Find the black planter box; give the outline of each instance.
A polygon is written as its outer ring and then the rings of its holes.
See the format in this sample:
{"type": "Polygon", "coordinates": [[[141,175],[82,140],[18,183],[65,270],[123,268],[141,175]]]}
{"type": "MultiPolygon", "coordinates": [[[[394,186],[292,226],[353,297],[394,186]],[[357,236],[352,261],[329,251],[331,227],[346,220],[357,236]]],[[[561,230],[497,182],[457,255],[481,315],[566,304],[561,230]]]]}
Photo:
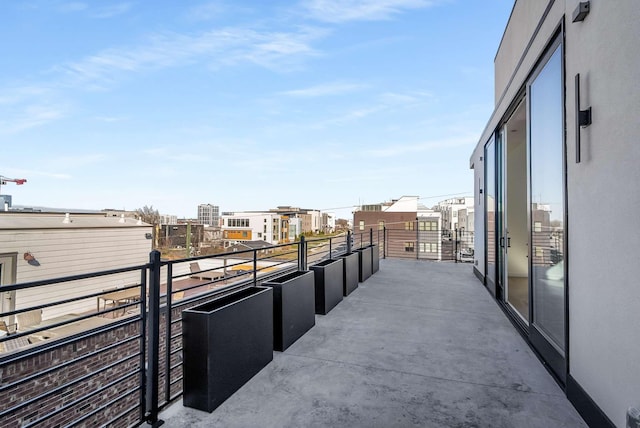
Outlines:
{"type": "Polygon", "coordinates": [[[372,256],[372,274],[375,274],[379,269],[379,252],[380,250],[378,245],[377,244],[373,244],[372,246],[371,244],[372,256]]]}
{"type": "Polygon", "coordinates": [[[372,274],[372,260],[371,247],[364,247],[366,248],[361,248],[355,251],[357,252],[359,257],[358,259],[359,267],[359,281],[362,282],[366,281],[372,274]]]}
{"type": "Polygon", "coordinates": [[[273,350],[282,351],[286,349],[315,325],[315,300],[314,273],[310,271],[298,271],[265,281],[262,285],[273,288],[273,350]]]}
{"type": "Polygon", "coordinates": [[[325,315],[343,299],[343,259],[328,259],[309,267],[314,272],[315,282],[315,313],[325,315]]]}
{"type": "Polygon", "coordinates": [[[359,264],[358,259],[359,257],[357,253],[352,252],[339,257],[339,258],[343,260],[343,296],[348,296],[352,292],[358,287],[359,269],[359,264]]]}
{"type": "Polygon", "coordinates": [[[185,406],[211,412],[226,400],[273,359],[273,289],[266,287],[252,287],[231,294],[182,312],[183,344],[183,402],[185,406]]]}

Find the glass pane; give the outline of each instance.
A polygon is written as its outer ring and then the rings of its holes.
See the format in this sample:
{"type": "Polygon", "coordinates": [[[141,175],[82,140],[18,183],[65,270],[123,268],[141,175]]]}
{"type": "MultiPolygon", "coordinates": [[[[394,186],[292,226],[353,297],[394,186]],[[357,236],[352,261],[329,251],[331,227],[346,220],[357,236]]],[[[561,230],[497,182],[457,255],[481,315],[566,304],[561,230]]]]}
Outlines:
{"type": "Polygon", "coordinates": [[[495,234],[496,230],[496,179],[495,144],[493,138],[487,144],[485,148],[485,177],[486,237],[486,246],[487,250],[486,259],[487,271],[486,273],[487,277],[495,286],[496,282],[496,238],[495,234]]]}
{"type": "Polygon", "coordinates": [[[531,255],[533,295],[533,321],[559,349],[564,350],[564,293],[564,236],[563,125],[563,98],[561,50],[559,46],[530,87],[530,149],[531,171],[531,255]]]}

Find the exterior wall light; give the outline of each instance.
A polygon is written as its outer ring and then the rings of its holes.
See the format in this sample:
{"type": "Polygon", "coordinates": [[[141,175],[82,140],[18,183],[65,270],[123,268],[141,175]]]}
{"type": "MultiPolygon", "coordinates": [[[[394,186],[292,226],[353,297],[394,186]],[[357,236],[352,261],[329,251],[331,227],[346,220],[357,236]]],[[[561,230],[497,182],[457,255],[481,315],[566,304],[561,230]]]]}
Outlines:
{"type": "Polygon", "coordinates": [[[590,1],[585,1],[587,2],[580,2],[577,7],[574,11],[573,14],[573,18],[572,22],[582,22],[590,12],[590,1]]]}

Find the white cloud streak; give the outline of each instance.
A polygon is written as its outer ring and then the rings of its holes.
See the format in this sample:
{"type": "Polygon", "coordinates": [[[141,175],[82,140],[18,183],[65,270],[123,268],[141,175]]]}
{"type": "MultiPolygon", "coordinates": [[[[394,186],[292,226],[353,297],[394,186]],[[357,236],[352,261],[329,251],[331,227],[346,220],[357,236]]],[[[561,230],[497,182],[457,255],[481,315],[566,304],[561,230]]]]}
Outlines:
{"type": "Polygon", "coordinates": [[[332,23],[339,23],[351,21],[371,21],[388,20],[399,14],[409,10],[420,9],[434,6],[442,1],[439,0],[308,0],[302,3],[310,17],[320,21],[332,23]]]}
{"type": "Polygon", "coordinates": [[[309,98],[338,95],[341,95],[365,89],[368,85],[349,83],[344,83],[336,82],[334,83],[330,83],[308,87],[308,88],[299,89],[282,92],[283,95],[295,97],[309,98]]]}
{"type": "Polygon", "coordinates": [[[477,135],[473,134],[469,134],[467,135],[462,135],[445,139],[436,140],[419,143],[399,145],[395,145],[391,144],[385,148],[369,150],[365,151],[364,154],[373,157],[385,157],[405,156],[411,154],[420,153],[443,148],[450,148],[476,144],[477,135]]]}

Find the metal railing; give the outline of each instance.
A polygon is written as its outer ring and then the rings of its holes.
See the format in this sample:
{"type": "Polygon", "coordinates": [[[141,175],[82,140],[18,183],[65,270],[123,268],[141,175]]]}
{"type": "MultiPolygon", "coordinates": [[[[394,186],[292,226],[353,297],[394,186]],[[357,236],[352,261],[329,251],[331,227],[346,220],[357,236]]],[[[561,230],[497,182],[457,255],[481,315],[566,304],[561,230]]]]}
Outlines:
{"type": "Polygon", "coordinates": [[[32,304],[0,314],[0,319],[11,325],[17,323],[17,330],[0,338],[0,417],[3,426],[137,426],[146,422],[157,427],[159,412],[182,395],[182,337],[181,314],[183,310],[241,289],[258,285],[263,281],[294,270],[306,270],[309,265],[350,252],[353,245],[360,247],[375,243],[373,232],[367,234],[317,238],[263,248],[175,260],[161,260],[159,251],[151,251],[148,264],[39,281],[3,286],[2,292],[20,293],[19,298],[32,304]],[[116,288],[108,287],[115,282],[128,284],[116,288]],[[50,314],[64,314],[47,318],[42,316],[43,312],[50,314]]]}
{"type": "Polygon", "coordinates": [[[182,395],[182,311],[241,289],[258,285],[268,279],[349,253],[353,250],[374,245],[383,257],[408,257],[422,259],[463,261],[473,247],[473,234],[456,231],[449,232],[382,228],[334,237],[320,237],[262,248],[175,260],[161,260],[159,251],[152,251],[146,264],[39,281],[2,286],[2,293],[19,293],[20,300],[31,304],[0,313],[0,320],[18,327],[0,338],[0,419],[6,427],[103,425],[116,426],[136,426],[146,422],[157,427],[159,412],[182,395]],[[114,283],[126,284],[115,288],[108,285],[114,283]]]}

